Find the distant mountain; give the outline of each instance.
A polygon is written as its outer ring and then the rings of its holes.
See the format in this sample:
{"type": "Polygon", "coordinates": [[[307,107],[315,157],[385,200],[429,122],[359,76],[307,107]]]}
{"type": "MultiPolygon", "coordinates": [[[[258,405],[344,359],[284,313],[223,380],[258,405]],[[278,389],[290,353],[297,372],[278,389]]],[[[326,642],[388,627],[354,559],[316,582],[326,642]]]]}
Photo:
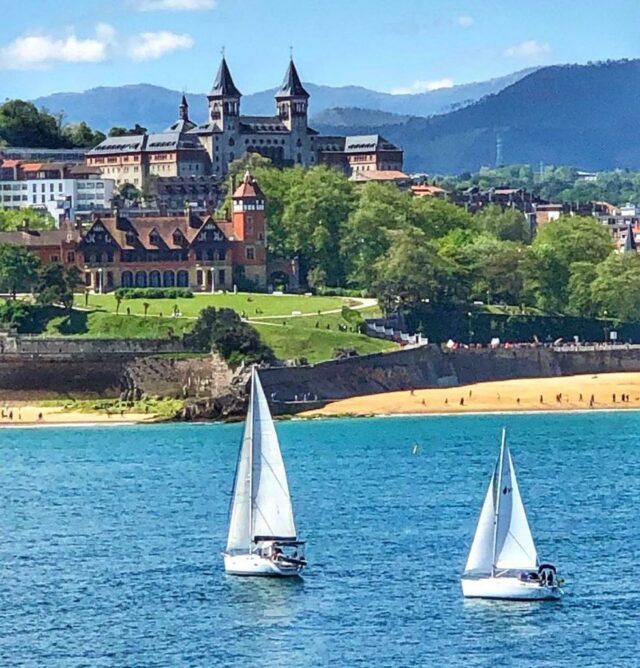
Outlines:
{"type": "Polygon", "coordinates": [[[351,126],[374,127],[382,125],[394,124],[400,124],[405,122],[412,118],[411,116],[397,114],[385,111],[357,108],[347,108],[340,107],[325,110],[313,116],[311,123],[314,128],[320,126],[347,127],[351,126]]]}
{"type": "Polygon", "coordinates": [[[324,133],[365,133],[378,132],[405,149],[405,168],[410,171],[427,171],[433,173],[457,173],[495,164],[497,138],[502,139],[502,163],[568,164],[591,170],[623,168],[640,169],[640,59],[580,65],[546,67],[533,72],[499,92],[462,109],[430,118],[412,118],[406,121],[386,123],[373,127],[369,125],[321,124],[317,128],[324,133]]]}
{"type": "MultiPolygon", "coordinates": [[[[35,99],[36,105],[45,107],[52,112],[64,112],[66,122],[78,122],[83,120],[96,129],[107,130],[114,126],[133,126],[136,122],[152,130],[159,130],[171,124],[176,118],[181,92],[147,84],[137,84],[114,87],[101,87],[90,89],[82,93],[58,93],[35,99]]],[[[497,92],[528,74],[533,70],[525,70],[484,82],[466,84],[418,94],[393,95],[355,86],[333,87],[304,83],[311,96],[310,105],[311,116],[322,114],[326,110],[339,107],[376,110],[405,115],[426,116],[447,111],[456,106],[467,105],[486,95],[497,92]]],[[[243,96],[241,106],[242,112],[246,114],[264,115],[273,114],[275,110],[274,89],[243,96]]],[[[191,117],[197,121],[204,121],[207,114],[207,102],[205,93],[190,93],[188,97],[191,117]]]]}

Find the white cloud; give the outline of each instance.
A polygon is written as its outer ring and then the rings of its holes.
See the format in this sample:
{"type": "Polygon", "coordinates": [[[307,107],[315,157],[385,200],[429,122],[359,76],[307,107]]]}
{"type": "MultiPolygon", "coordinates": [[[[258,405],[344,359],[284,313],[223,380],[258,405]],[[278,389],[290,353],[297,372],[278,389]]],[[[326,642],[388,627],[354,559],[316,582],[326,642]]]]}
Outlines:
{"type": "Polygon", "coordinates": [[[216,4],[216,0],[137,0],[136,4],[138,11],[190,11],[212,9],[216,4]]]}
{"type": "Polygon", "coordinates": [[[148,60],[157,59],[168,53],[180,49],[187,49],[192,47],[194,43],[193,38],[187,34],[179,34],[166,31],[161,31],[157,32],[149,32],[141,33],[134,38],[131,42],[127,54],[135,60],[148,60]]]}
{"type": "Polygon", "coordinates": [[[458,25],[463,28],[469,28],[475,23],[475,19],[471,16],[467,15],[460,15],[457,19],[458,25]]]}
{"type": "Polygon", "coordinates": [[[526,40],[505,50],[503,55],[510,58],[529,59],[535,59],[543,57],[551,52],[551,46],[547,43],[541,43],[536,40],[526,40]]]}
{"type": "Polygon", "coordinates": [[[104,61],[108,56],[108,49],[115,36],[115,30],[108,24],[97,24],[95,33],[95,37],[82,39],[72,33],[64,37],[57,37],[50,35],[27,35],[19,37],[0,49],[0,69],[10,70],[33,69],[45,69],[57,62],[80,63],[94,63],[104,61]]]}
{"type": "Polygon", "coordinates": [[[436,80],[416,80],[410,86],[393,88],[390,92],[395,95],[411,94],[415,94],[434,91],[440,89],[454,87],[454,81],[450,78],[443,78],[436,80]]]}

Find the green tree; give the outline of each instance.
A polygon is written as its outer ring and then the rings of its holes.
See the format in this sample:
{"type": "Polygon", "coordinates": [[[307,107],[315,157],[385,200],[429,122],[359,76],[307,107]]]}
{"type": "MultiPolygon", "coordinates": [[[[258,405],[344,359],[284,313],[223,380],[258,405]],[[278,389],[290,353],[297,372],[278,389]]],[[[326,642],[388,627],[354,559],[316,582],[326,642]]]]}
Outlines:
{"type": "Polygon", "coordinates": [[[530,239],[530,232],[529,225],[525,216],[522,212],[514,208],[503,209],[496,205],[490,205],[477,213],[475,217],[475,222],[479,229],[484,231],[494,236],[500,240],[522,242],[527,243],[530,239]]]}
{"type": "Polygon", "coordinates": [[[0,284],[3,288],[11,293],[14,300],[18,291],[30,291],[38,276],[39,258],[21,246],[16,246],[5,244],[0,245],[0,284]]]}
{"type": "Polygon", "coordinates": [[[380,300],[383,308],[386,313],[411,306],[424,299],[428,299],[432,302],[437,300],[439,260],[437,254],[428,242],[426,235],[419,229],[411,227],[403,230],[394,230],[389,232],[390,244],[388,251],[374,264],[374,274],[373,291],[380,300]]]}
{"type": "Polygon", "coordinates": [[[624,253],[622,254],[613,254],[597,267],[595,280],[592,287],[592,291],[595,307],[602,316],[606,312],[609,317],[615,318],[619,321],[636,322],[640,321],[640,300],[638,296],[640,292],[640,255],[633,253],[624,253]]]}
{"type": "Polygon", "coordinates": [[[49,215],[32,208],[10,209],[4,209],[0,208],[0,231],[14,231],[24,226],[32,230],[43,230],[55,228],[55,220],[49,215]]]}
{"type": "Polygon", "coordinates": [[[472,216],[464,209],[454,204],[437,198],[417,197],[412,200],[414,215],[414,223],[418,228],[422,229],[429,238],[443,237],[453,229],[476,229],[476,224],[472,216]]]}
{"type": "Polygon", "coordinates": [[[597,265],[591,262],[585,262],[579,261],[572,264],[570,270],[570,275],[568,287],[568,296],[567,311],[572,314],[585,317],[593,317],[597,315],[597,305],[593,293],[593,285],[597,276],[597,265]]]}
{"type": "Polygon", "coordinates": [[[61,304],[68,309],[72,309],[74,296],[73,293],[80,281],[81,274],[79,269],[74,266],[66,269],[59,263],[50,263],[41,267],[38,274],[38,278],[35,290],[37,302],[41,305],[48,305],[61,304]]]}
{"type": "Polygon", "coordinates": [[[75,124],[66,126],[63,131],[63,135],[72,147],[85,147],[90,148],[95,146],[102,142],[106,138],[105,134],[99,131],[93,131],[85,121],[75,124]]]}
{"type": "Polygon", "coordinates": [[[603,261],[613,250],[613,243],[608,229],[593,217],[562,217],[557,221],[547,224],[540,229],[531,247],[530,261],[527,266],[527,287],[542,310],[562,312],[567,308],[569,283],[571,272],[571,265],[575,262],[589,262],[597,264],[603,261]]]}
{"type": "Polygon", "coordinates": [[[56,118],[45,110],[38,110],[33,103],[17,99],[8,101],[0,105],[0,138],[11,146],[58,148],[68,146],[68,143],[61,133],[61,119],[56,118]]]}
{"type": "Polygon", "coordinates": [[[126,128],[118,126],[113,127],[109,130],[108,135],[110,137],[116,137],[127,136],[140,135],[144,134],[148,132],[147,128],[140,125],[137,123],[131,128],[126,128]]]}

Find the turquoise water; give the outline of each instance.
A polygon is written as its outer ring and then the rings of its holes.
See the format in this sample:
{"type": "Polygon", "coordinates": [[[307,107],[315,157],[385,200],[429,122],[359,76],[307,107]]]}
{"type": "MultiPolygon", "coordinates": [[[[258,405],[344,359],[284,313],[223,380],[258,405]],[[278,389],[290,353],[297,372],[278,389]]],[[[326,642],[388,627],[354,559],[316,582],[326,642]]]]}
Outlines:
{"type": "Polygon", "coordinates": [[[225,543],[227,510],[242,425],[22,429],[0,430],[0,666],[298,666],[494,666],[638,666],[640,645],[639,561],[640,553],[639,413],[621,413],[479,416],[289,422],[278,425],[301,535],[308,540],[309,569],[301,582],[233,578],[223,573],[220,553],[225,543]],[[540,556],[554,561],[567,580],[567,595],[561,603],[464,602],[458,582],[499,444],[499,429],[504,424],[510,429],[510,442],[540,556]],[[421,444],[421,454],[412,455],[413,443],[421,444]]]}

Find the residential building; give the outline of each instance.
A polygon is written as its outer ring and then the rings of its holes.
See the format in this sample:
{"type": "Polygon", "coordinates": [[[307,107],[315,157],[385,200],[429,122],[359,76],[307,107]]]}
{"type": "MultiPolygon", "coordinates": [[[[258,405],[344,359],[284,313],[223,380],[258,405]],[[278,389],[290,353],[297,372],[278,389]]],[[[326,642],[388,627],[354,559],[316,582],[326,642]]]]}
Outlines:
{"type": "Polygon", "coordinates": [[[352,175],[363,172],[374,172],[393,171],[402,173],[403,165],[403,151],[380,135],[371,135],[340,137],[325,137],[321,136],[316,139],[316,144],[318,155],[317,162],[339,168],[347,174],[352,175]]]}
{"type": "Polygon", "coordinates": [[[0,162],[0,207],[13,209],[34,208],[50,214],[58,224],[63,220],[74,220],[76,216],[110,208],[113,194],[113,180],[101,178],[99,173],[83,165],[72,165],[56,162],[30,162],[13,159],[6,159],[0,162]]]}

